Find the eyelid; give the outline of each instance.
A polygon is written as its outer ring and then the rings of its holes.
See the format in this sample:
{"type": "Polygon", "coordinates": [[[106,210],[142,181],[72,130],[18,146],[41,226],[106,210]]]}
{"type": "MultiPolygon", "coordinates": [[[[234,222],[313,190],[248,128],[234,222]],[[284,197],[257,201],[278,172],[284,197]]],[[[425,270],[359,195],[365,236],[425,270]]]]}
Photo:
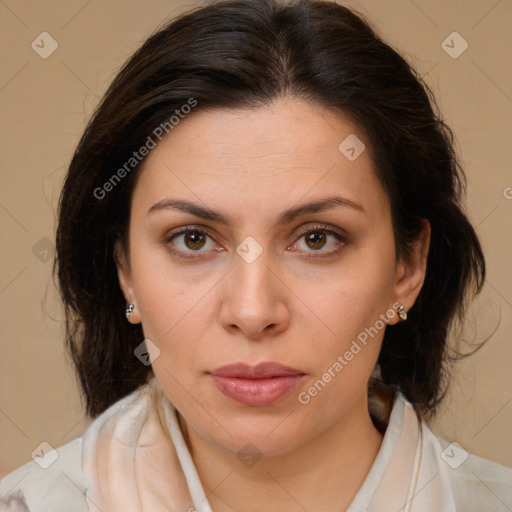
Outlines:
{"type": "Polygon", "coordinates": [[[346,231],[340,228],[335,228],[329,225],[317,223],[306,227],[297,234],[297,240],[291,245],[294,245],[305,235],[311,232],[322,231],[336,238],[338,242],[337,247],[328,251],[306,251],[302,258],[309,259],[317,259],[328,258],[337,255],[343,247],[351,243],[350,237],[346,231]]]}
{"type": "MultiPolygon", "coordinates": [[[[327,257],[335,254],[339,251],[341,247],[350,243],[350,238],[347,232],[340,228],[335,228],[329,225],[318,223],[314,223],[306,226],[295,235],[296,238],[292,245],[296,244],[299,239],[308,233],[316,231],[323,231],[335,237],[339,242],[338,247],[330,251],[307,251],[308,255],[305,258],[318,258],[327,257]]],[[[175,237],[192,232],[196,232],[207,236],[215,242],[215,236],[207,227],[200,225],[187,225],[166,233],[163,238],[163,243],[167,246],[175,237]]],[[[197,258],[206,257],[206,253],[199,251],[186,251],[171,249],[172,253],[185,258],[197,258]],[[190,255],[185,257],[185,254],[190,255]]]]}
{"type": "MultiPolygon", "coordinates": [[[[320,223],[314,223],[305,227],[296,234],[296,236],[302,236],[307,233],[316,229],[323,230],[336,234],[341,237],[346,239],[347,242],[350,241],[350,236],[347,231],[341,228],[335,228],[329,225],[320,223]]],[[[206,226],[190,224],[192,225],[186,225],[166,233],[164,236],[164,241],[167,242],[171,240],[175,236],[191,231],[196,231],[207,235],[214,239],[216,235],[214,235],[206,226]]]]}
{"type": "Polygon", "coordinates": [[[320,223],[315,223],[317,224],[310,225],[305,228],[299,232],[298,236],[302,236],[312,231],[319,230],[325,231],[336,235],[348,243],[350,241],[350,237],[348,233],[344,229],[331,227],[333,226],[320,223]]]}
{"type": "Polygon", "coordinates": [[[162,242],[172,254],[179,258],[186,259],[198,259],[208,257],[207,253],[200,251],[184,251],[179,249],[171,248],[171,241],[177,237],[192,232],[208,236],[211,240],[215,242],[215,237],[207,227],[195,225],[186,225],[166,233],[163,238],[162,242]]]}
{"type": "Polygon", "coordinates": [[[186,234],[188,232],[198,232],[202,234],[208,235],[211,239],[215,238],[211,231],[207,228],[203,226],[197,225],[187,225],[170,231],[166,233],[163,238],[164,242],[169,242],[173,238],[182,234],[186,234]]]}

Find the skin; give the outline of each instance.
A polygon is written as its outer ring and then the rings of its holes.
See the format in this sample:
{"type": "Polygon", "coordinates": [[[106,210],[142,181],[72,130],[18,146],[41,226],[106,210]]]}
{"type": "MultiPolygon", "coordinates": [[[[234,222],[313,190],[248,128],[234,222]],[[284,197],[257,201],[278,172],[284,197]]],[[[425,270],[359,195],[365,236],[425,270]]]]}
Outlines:
{"type": "MultiPolygon", "coordinates": [[[[119,280],[126,300],[136,306],[131,322],[142,322],[144,333],[162,351],[152,365],[157,379],[181,415],[181,425],[213,511],[258,511],[345,510],[363,483],[383,440],[368,414],[367,384],[380,350],[384,328],[306,405],[299,403],[297,394],[308,390],[365,329],[400,302],[409,310],[423,285],[430,232],[427,222],[415,250],[406,263],[396,259],[389,201],[374,173],[368,144],[360,128],[339,114],[294,98],[282,98],[265,107],[251,110],[214,110],[192,112],[148,155],[132,198],[128,255],[118,245],[116,253],[119,280]],[[273,405],[252,408],[233,401],[218,390],[206,372],[236,361],[255,364],[271,360],[300,370],[306,374],[298,388],[273,405]],[[171,208],[148,212],[152,205],[167,198],[187,200],[232,217],[232,227],[171,208]],[[337,194],[363,207],[339,206],[298,217],[285,224],[277,222],[278,216],[289,208],[337,194]],[[368,148],[354,161],[349,161],[337,148],[349,134],[355,134],[368,148]],[[246,237],[252,237],[264,251],[248,264],[235,250],[246,237]],[[236,454],[248,442],[263,456],[254,466],[247,467],[236,454]],[[189,226],[209,232],[206,238],[181,235],[169,240],[178,228],[189,226]],[[308,241],[307,231],[327,235],[323,242],[308,241]],[[330,229],[346,237],[345,243],[321,229],[330,229]],[[192,256],[179,258],[171,249],[192,256]]],[[[398,322],[398,315],[391,314],[390,324],[398,322]]]]}

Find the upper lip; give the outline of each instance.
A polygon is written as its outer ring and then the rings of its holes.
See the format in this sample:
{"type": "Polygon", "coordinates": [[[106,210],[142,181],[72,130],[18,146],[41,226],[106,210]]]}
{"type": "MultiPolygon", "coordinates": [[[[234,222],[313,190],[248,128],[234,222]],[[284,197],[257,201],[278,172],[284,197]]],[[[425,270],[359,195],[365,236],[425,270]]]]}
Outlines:
{"type": "Polygon", "coordinates": [[[303,375],[304,373],[299,370],[274,362],[265,362],[254,366],[249,365],[245,363],[235,363],[226,365],[209,372],[212,375],[228,377],[235,377],[251,379],[298,375],[303,375]]]}

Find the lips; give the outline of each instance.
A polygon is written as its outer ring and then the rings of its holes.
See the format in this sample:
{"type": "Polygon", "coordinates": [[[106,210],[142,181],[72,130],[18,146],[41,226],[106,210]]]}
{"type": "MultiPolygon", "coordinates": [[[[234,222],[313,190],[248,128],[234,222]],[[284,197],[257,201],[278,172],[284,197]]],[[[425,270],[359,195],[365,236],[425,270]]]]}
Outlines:
{"type": "Polygon", "coordinates": [[[251,366],[244,363],[237,363],[224,366],[208,373],[215,375],[226,377],[230,377],[250,379],[256,379],[287,376],[300,374],[303,375],[303,372],[274,362],[267,362],[265,363],[261,363],[255,366],[251,366]]]}
{"type": "Polygon", "coordinates": [[[305,374],[299,370],[273,362],[268,362],[252,366],[242,363],[237,363],[224,366],[208,373],[219,391],[229,398],[239,403],[249,406],[258,407],[267,406],[275,403],[288,394],[299,385],[305,374]]]}

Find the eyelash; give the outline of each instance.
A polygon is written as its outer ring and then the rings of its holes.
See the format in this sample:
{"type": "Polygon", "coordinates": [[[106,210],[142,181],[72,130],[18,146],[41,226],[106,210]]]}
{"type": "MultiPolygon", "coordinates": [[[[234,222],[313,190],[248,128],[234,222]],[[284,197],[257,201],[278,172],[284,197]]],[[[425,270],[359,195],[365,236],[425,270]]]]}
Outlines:
{"type": "MultiPolygon", "coordinates": [[[[320,251],[311,251],[314,252],[303,257],[307,259],[314,258],[314,259],[330,257],[340,252],[341,248],[349,244],[349,241],[346,236],[331,229],[327,226],[319,224],[314,226],[309,227],[298,235],[298,240],[308,234],[316,232],[321,232],[325,234],[330,235],[337,239],[339,243],[337,248],[329,251],[325,251],[318,255],[314,253],[320,251]]],[[[167,245],[175,238],[181,235],[191,233],[195,233],[206,236],[212,239],[214,237],[206,230],[192,226],[188,226],[165,237],[164,243],[167,245]]],[[[183,251],[170,248],[170,252],[177,256],[185,259],[194,258],[203,258],[208,256],[201,254],[201,251],[183,251]],[[191,254],[190,256],[185,254],[191,254]]]]}

